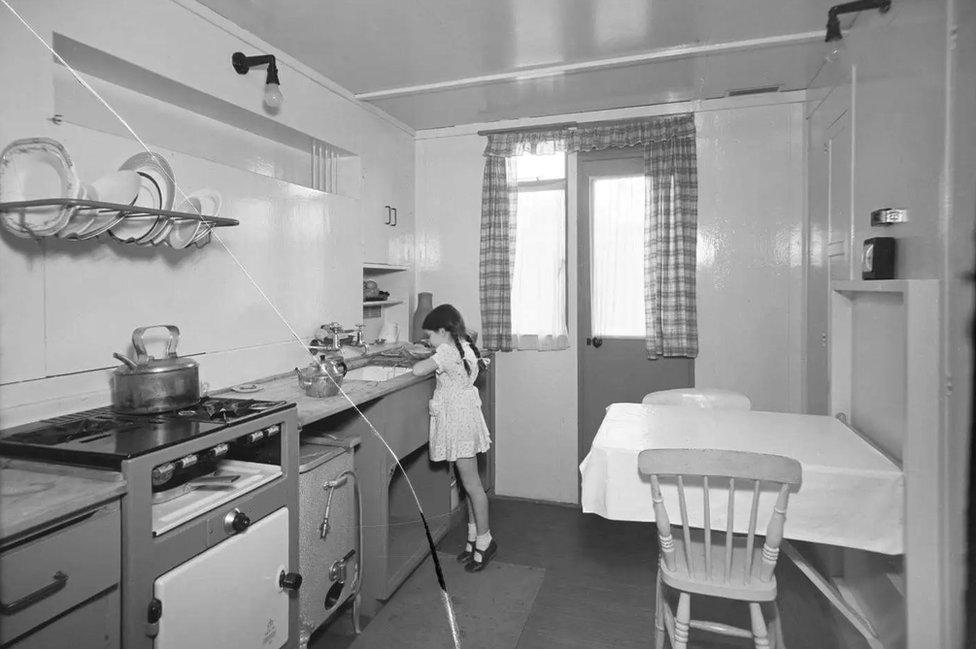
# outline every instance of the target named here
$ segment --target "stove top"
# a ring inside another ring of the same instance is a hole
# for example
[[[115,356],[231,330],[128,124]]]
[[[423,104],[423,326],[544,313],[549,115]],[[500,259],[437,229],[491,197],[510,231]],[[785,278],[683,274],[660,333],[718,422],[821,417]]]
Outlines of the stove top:
[[[106,407],[39,421],[0,431],[0,454],[49,459],[71,463],[113,467],[119,466],[122,460],[142,455],[235,425],[268,413],[284,410],[291,406],[289,402],[207,397],[193,407],[177,411],[147,415],[126,415],[117,413]]]

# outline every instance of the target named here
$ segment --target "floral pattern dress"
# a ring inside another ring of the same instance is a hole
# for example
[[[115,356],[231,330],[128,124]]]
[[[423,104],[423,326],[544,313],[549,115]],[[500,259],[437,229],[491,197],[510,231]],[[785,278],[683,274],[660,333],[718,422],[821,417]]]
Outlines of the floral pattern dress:
[[[465,342],[461,344],[471,371],[469,376],[456,345],[446,343],[438,346],[432,358],[436,365],[436,387],[430,403],[429,455],[432,461],[454,461],[460,458],[470,458],[489,449],[491,443],[488,429],[481,408],[482,404],[477,388],[473,385],[479,370],[476,356],[470,345]]]

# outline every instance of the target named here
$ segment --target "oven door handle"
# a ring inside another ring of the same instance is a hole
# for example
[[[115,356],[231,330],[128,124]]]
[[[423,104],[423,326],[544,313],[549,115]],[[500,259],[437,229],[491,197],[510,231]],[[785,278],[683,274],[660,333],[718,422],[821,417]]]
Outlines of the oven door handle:
[[[66,586],[69,576],[58,570],[52,577],[52,582],[25,596],[9,604],[0,603],[0,614],[9,615],[20,611],[50,596],[63,589]]]

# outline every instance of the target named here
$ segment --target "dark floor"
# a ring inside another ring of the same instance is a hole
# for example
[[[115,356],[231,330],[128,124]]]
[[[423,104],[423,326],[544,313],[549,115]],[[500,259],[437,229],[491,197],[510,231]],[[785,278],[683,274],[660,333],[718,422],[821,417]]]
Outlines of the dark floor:
[[[564,506],[495,498],[491,502],[492,532],[499,545],[498,561],[545,568],[546,574],[519,641],[517,649],[646,649],[653,646],[653,598],[657,545],[652,524],[611,521]],[[777,568],[780,606],[786,643],[790,649],[840,649],[837,624],[823,599],[790,562],[783,560]],[[747,606],[694,595],[692,599],[692,617],[711,619],[749,628]],[[340,614],[312,640],[311,649],[344,649],[354,640],[348,614]],[[690,647],[750,647],[751,642],[692,631]],[[439,549],[454,553],[463,546],[466,527],[462,524],[451,530],[439,545]]]

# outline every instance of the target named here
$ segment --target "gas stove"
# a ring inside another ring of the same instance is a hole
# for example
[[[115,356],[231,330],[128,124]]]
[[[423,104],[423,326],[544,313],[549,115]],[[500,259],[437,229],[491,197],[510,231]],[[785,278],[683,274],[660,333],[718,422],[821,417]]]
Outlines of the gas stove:
[[[207,397],[193,407],[172,412],[149,415],[123,415],[105,407],[39,421],[0,431],[0,454],[117,469],[124,460],[150,453],[221,430],[231,425],[241,424],[258,417],[287,409],[291,404],[281,401],[264,401],[249,399]]]
[[[101,408],[48,419],[0,431],[0,455],[83,466],[83,471],[106,469],[119,472],[128,487],[121,501],[122,570],[124,585],[121,592],[122,646],[131,649],[233,646],[242,649],[293,646],[297,640],[298,605],[294,592],[300,585],[297,544],[298,470],[298,423],[295,403],[212,397],[184,410],[148,415],[125,415]],[[207,624],[200,624],[200,611],[207,611]]]

